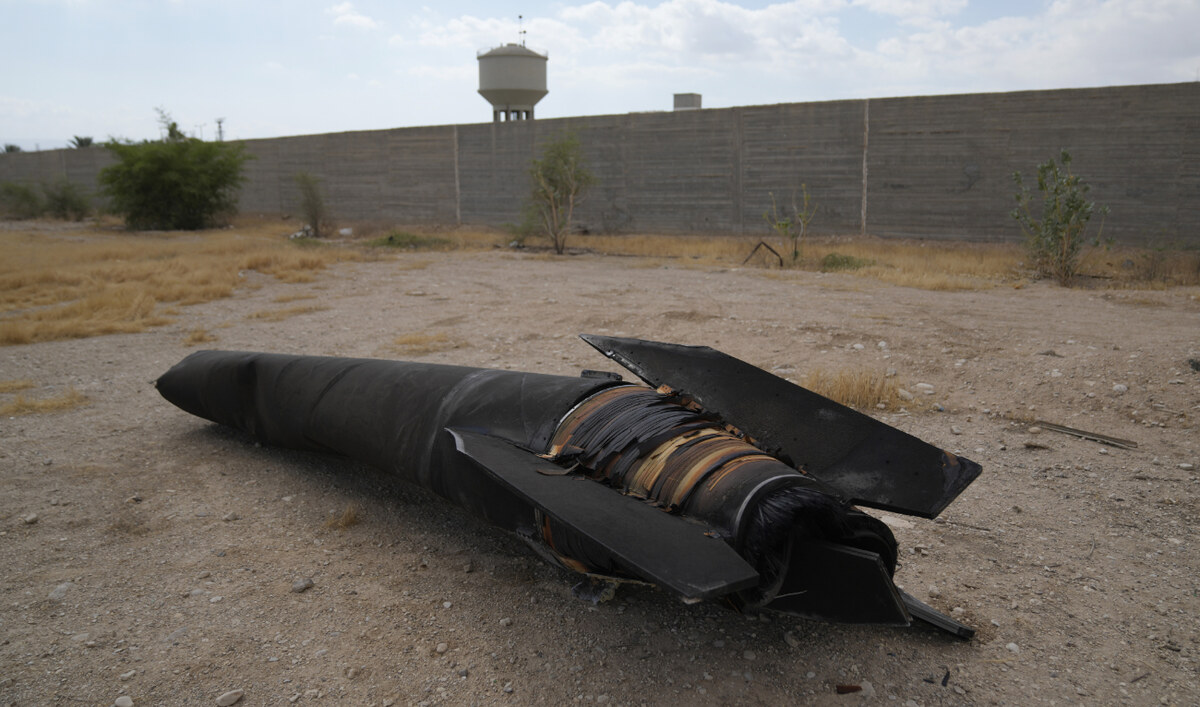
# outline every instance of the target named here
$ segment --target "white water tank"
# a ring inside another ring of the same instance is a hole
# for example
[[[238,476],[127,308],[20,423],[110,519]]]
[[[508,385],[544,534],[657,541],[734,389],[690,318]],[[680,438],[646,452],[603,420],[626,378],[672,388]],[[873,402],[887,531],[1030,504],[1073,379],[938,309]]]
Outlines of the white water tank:
[[[546,86],[546,70],[548,57],[529,49],[522,45],[510,43],[478,54],[480,86],[478,92],[493,105],[493,121],[534,119],[534,104],[548,93]]]

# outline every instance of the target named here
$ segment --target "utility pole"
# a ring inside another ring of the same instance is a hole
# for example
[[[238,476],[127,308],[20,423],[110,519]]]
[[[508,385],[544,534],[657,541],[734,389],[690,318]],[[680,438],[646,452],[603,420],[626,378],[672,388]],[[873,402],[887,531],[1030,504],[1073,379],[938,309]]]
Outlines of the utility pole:
[[[223,123],[226,119],[222,117],[214,119],[217,125],[217,142],[223,142],[224,133],[223,132]]]

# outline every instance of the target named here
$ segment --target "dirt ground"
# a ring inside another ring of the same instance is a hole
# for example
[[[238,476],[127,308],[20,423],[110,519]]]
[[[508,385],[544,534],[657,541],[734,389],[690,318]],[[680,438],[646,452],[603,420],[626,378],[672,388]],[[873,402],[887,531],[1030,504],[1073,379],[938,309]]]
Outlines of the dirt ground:
[[[1200,704],[1200,535],[1197,531],[1200,387],[1200,290],[1154,292],[1068,290],[1049,284],[938,294],[844,275],[785,273],[595,256],[554,258],[499,250],[481,253],[434,253],[339,265],[311,284],[281,284],[251,273],[235,297],[181,309],[175,324],[151,332],[0,348],[0,380],[32,379],[36,398],[75,386],[90,402],[71,411],[0,418],[0,704],[108,706],[124,694],[136,705],[213,705],[228,691],[243,690],[240,705],[676,704],[851,705]],[[401,358],[575,375],[582,368],[618,370],[574,335],[602,333],[716,347],[790,379],[812,369],[888,370],[920,397],[919,382],[933,386],[924,411],[873,410],[881,420],[982,463],[984,473],[937,521],[890,517],[902,550],[898,585],[979,629],[968,643],[927,630],[819,624],[780,615],[747,618],[713,602],[688,606],[653,588],[624,588],[613,601],[596,605],[572,597],[572,576],[535,558],[518,542],[423,492],[338,459],[261,447],[245,436],[189,416],[160,399],[151,382],[192,350],[184,338],[199,327],[218,337],[208,348]],[[1028,426],[1036,418],[1137,442],[1131,451]],[[410,333],[444,337],[451,347],[418,355],[398,354],[392,342]],[[298,305],[324,307],[276,321],[247,315]],[[327,524],[352,504],[360,522],[342,530]],[[306,577],[314,586],[294,593],[293,583]],[[841,696],[838,685],[863,688]]]

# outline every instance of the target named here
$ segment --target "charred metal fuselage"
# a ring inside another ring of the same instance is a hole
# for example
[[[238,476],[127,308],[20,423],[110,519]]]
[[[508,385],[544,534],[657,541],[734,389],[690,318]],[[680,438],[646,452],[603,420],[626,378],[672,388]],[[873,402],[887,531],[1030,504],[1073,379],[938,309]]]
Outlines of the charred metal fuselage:
[[[631,384],[609,375],[570,377],[420,363],[203,350],[186,358],[158,379],[158,389],[170,402],[195,415],[248,432],[267,444],[345,455],[395,474],[528,541],[542,556],[589,575],[651,582],[690,601],[726,596],[739,605],[839,621],[906,624],[915,616],[964,637],[974,632],[899,591],[892,582],[897,552],[896,541],[886,525],[852,506],[859,504],[932,518],[978,475],[980,467],[713,349],[590,336],[585,340],[641,377],[648,385]]]

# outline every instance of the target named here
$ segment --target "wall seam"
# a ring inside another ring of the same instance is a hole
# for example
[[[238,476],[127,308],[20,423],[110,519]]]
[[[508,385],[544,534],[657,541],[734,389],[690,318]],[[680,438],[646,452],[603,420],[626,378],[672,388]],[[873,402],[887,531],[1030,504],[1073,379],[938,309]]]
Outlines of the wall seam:
[[[861,235],[865,236],[867,232],[867,208],[868,186],[868,156],[869,134],[869,111],[870,99],[864,99],[864,106],[863,133],[862,167],[861,205],[860,222],[860,231]]]
[[[454,124],[452,133],[453,143],[454,186],[455,188],[455,205],[456,225],[462,225],[461,208],[461,188],[459,158],[458,126]]]

